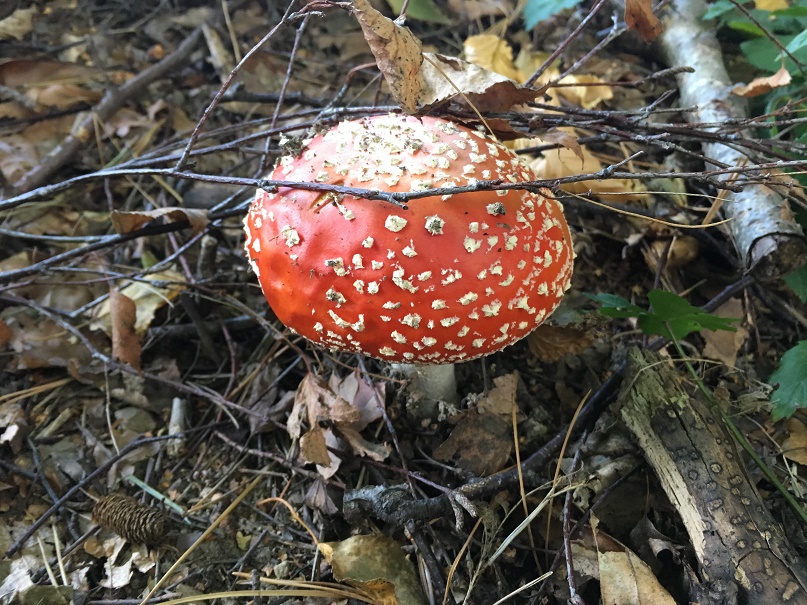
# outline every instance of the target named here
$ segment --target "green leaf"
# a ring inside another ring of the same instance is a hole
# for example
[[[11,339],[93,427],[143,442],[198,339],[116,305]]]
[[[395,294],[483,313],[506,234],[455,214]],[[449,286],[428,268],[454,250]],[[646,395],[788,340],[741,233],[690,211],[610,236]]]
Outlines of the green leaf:
[[[692,305],[676,294],[661,290],[654,290],[647,294],[653,310],[646,311],[623,298],[612,294],[586,295],[591,299],[601,303],[600,313],[610,317],[619,318],[637,317],[640,330],[647,335],[660,335],[671,340],[679,340],[691,333],[705,329],[715,330],[737,331],[732,325],[737,319],[714,316]]]
[[[710,4],[706,12],[703,17],[704,20],[710,20],[720,16],[733,10],[734,10],[734,6],[730,0],[718,0]]]
[[[802,302],[807,302],[807,263],[799,269],[785,276],[784,279],[787,284],[794,292]]]
[[[807,340],[799,342],[796,346],[789,350],[783,355],[778,369],[771,375],[769,382],[776,387],[771,397],[773,405],[772,417],[774,421],[791,416],[796,410],[807,407]]]
[[[410,0],[406,13],[406,17],[410,19],[433,23],[446,24],[451,22],[449,18],[434,4],[433,0]],[[404,0],[385,0],[394,13],[399,14],[404,5]]]
[[[523,13],[525,24],[525,28],[527,31],[531,30],[539,23],[553,16],[562,10],[577,6],[583,0],[527,0]]]
[[[798,52],[800,50],[807,48],[807,30],[803,30],[797,35],[788,43],[786,47],[789,52],[794,53]]]
[[[654,290],[648,293],[648,298],[653,308],[653,313],[646,313],[646,318],[639,318],[639,326],[645,333],[661,335],[669,339],[679,340],[691,333],[704,329],[715,330],[737,331],[732,325],[738,319],[719,317],[708,313],[692,305],[681,297],[673,293],[661,290]]]

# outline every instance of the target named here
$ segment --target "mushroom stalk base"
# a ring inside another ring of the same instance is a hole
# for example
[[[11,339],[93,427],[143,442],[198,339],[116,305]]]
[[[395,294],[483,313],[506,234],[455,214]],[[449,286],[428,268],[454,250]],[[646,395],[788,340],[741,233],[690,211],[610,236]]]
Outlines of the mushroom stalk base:
[[[421,392],[425,398],[433,402],[442,401],[453,404],[459,401],[456,381],[454,364],[428,365],[418,365],[397,363],[391,365],[395,370],[403,374],[412,381],[411,388]]]

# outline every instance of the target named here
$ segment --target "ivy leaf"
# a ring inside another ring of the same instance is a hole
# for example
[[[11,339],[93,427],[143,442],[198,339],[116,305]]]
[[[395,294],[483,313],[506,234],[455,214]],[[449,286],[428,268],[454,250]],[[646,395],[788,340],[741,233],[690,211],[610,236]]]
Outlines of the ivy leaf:
[[[807,407],[807,340],[802,340],[794,347],[786,352],[781,358],[779,368],[771,375],[769,382],[776,387],[771,397],[773,405],[772,417],[774,421],[789,417],[798,409]]]
[[[737,319],[714,316],[692,305],[676,294],[661,290],[654,290],[647,294],[653,311],[646,311],[623,298],[612,294],[587,295],[602,305],[600,312],[608,317],[621,318],[637,317],[639,329],[647,335],[660,335],[670,340],[679,340],[691,333],[705,329],[716,330],[737,331],[732,325]]]

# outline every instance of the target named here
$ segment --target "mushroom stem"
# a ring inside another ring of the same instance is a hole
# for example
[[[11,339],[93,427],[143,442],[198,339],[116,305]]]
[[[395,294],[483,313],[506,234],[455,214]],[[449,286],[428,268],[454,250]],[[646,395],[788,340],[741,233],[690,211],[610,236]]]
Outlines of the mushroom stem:
[[[459,399],[457,389],[454,364],[426,365],[417,365],[402,363],[394,363],[393,368],[403,374],[412,381],[411,386],[422,393],[426,399],[432,402],[442,401],[453,404],[458,403]]]

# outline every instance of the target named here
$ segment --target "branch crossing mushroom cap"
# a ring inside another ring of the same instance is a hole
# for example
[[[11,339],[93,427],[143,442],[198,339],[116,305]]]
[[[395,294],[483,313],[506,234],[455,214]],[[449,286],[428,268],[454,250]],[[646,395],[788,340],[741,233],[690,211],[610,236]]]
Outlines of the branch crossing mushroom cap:
[[[420,364],[439,364],[466,361],[495,352],[524,337],[551,314],[570,285],[573,254],[571,236],[559,203],[542,195],[513,189],[442,195],[410,200],[407,210],[383,201],[282,187],[275,194],[259,190],[245,220],[246,251],[267,300],[280,321],[308,339],[330,349],[360,353],[383,360]],[[323,183],[395,192],[470,185],[482,179],[516,183],[538,179],[513,152],[485,134],[442,119],[391,115],[346,121],[308,141],[298,157],[282,157],[269,179]]]

